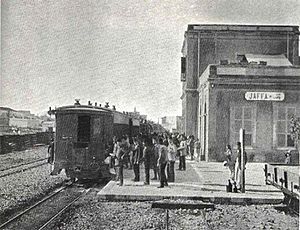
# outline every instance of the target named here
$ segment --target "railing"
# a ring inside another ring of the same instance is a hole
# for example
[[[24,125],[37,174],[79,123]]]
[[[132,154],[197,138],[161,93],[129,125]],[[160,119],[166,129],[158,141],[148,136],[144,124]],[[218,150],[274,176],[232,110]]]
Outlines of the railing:
[[[299,213],[299,197],[300,193],[299,186],[300,183],[299,170],[298,166],[289,165],[283,164],[265,164],[264,170],[265,174],[265,180],[266,184],[270,184],[278,188],[283,192],[285,196],[284,203],[293,211],[297,213]],[[295,172],[291,171],[292,167],[298,167],[296,168],[295,168]]]

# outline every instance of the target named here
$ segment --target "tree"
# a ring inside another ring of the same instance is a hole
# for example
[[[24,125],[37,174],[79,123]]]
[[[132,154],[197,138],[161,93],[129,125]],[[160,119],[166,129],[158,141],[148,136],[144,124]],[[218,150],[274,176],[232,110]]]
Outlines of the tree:
[[[292,116],[290,120],[290,129],[291,137],[294,141],[295,142],[295,146],[298,150],[299,148],[300,132],[300,117],[298,117]]]

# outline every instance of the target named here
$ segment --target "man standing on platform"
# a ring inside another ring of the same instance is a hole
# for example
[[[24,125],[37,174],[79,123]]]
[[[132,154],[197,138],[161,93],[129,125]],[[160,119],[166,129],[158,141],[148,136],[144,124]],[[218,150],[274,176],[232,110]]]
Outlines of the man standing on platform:
[[[143,152],[143,158],[145,170],[145,180],[144,185],[149,185],[150,183],[150,175],[151,159],[153,158],[154,152],[153,153],[154,149],[152,144],[152,140],[150,138],[146,138],[145,141],[145,146]]]
[[[186,168],[186,163],[185,161],[187,149],[186,139],[184,135],[182,135],[181,138],[180,147],[178,148],[179,154],[179,169],[177,170],[184,170],[185,172]]]
[[[195,142],[193,134],[192,136],[191,134],[188,145],[190,156],[191,154],[191,160],[194,160],[194,144]]]
[[[114,160],[114,168],[116,173],[115,180],[116,181],[120,180],[119,179],[119,160],[118,156],[121,143],[121,139],[119,138],[114,137],[113,140],[114,143],[112,156]]]
[[[194,147],[196,155],[196,160],[198,161],[202,160],[199,158],[201,158],[200,153],[200,147],[201,147],[199,139],[197,138],[195,142],[195,146]]]
[[[120,183],[119,181],[119,186],[123,186],[123,174],[124,162],[126,161],[126,157],[128,156],[130,150],[128,142],[125,140],[127,139],[124,135],[121,139],[121,142],[120,147],[118,151],[117,157],[119,162],[119,177]]]
[[[175,172],[174,167],[176,159],[177,148],[175,144],[174,143],[173,139],[169,139],[168,154],[168,164],[167,169],[168,181],[171,182],[175,182]]]
[[[160,176],[160,186],[157,188],[163,188],[165,185],[168,186],[167,180],[165,172],[166,166],[168,162],[168,150],[166,146],[164,144],[163,139],[160,138],[159,141],[160,146],[159,151],[159,157],[157,163],[158,168],[159,166]]]
[[[153,163],[152,168],[153,166],[154,177],[150,180],[157,180],[160,176],[159,169],[157,165],[158,160],[159,156],[159,152],[160,146],[158,142],[158,137],[155,137],[152,139],[154,148],[153,155],[154,153],[153,159]]]
[[[140,168],[139,166],[141,158],[141,153],[140,149],[141,150],[139,142],[137,139],[138,138],[133,138],[133,144],[134,142],[133,151],[133,160],[132,158],[133,167],[135,176],[136,177],[132,180],[136,182],[140,180]]]

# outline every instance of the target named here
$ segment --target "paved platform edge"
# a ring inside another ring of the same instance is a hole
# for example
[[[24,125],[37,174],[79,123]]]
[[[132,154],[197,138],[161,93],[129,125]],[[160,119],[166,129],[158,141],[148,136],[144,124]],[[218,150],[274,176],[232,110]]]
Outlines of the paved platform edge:
[[[98,200],[101,201],[128,201],[133,202],[137,201],[141,202],[148,201],[154,201],[166,199],[170,199],[177,200],[175,199],[192,200],[198,200],[204,202],[212,203],[217,204],[233,204],[240,205],[269,204],[273,205],[277,204],[281,204],[283,201],[283,199],[269,199],[247,198],[238,198],[218,197],[214,197],[208,198],[210,197],[192,196],[154,196],[132,195],[124,195],[102,194],[98,194]]]
[[[175,196],[169,195],[152,195],[118,194],[110,194],[105,191],[110,189],[114,184],[110,183],[101,190],[101,191],[97,193],[97,197],[99,201],[128,201],[132,202],[137,201],[143,202],[144,201],[154,201],[166,199],[171,199],[176,200],[180,199],[187,200],[198,200],[204,202],[208,202],[216,204],[236,204],[240,205],[265,204],[279,204],[283,202],[283,194],[281,198],[268,198],[252,197],[254,198],[246,197],[233,197],[223,196],[219,194],[215,197],[214,194],[205,194],[200,196],[198,195],[173,195]],[[235,196],[239,194],[233,193]],[[244,195],[243,193],[239,195]]]

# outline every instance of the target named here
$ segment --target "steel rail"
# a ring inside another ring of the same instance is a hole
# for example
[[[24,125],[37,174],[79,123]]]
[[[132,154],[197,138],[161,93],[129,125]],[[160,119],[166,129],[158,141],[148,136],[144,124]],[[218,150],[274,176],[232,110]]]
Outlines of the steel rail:
[[[38,230],[42,230],[44,229],[51,223],[59,216],[64,212],[79,199],[89,191],[91,189],[88,189],[79,195],[74,199],[70,202],[62,209],[56,214],[49,219],[45,224],[41,226]]]
[[[66,188],[70,186],[71,185],[66,185],[58,189],[53,193],[36,203],[23,211],[15,216],[4,223],[0,225],[0,229],[4,228],[6,226],[11,223],[15,220],[19,218],[31,210],[48,200],[58,194],[62,191],[66,189]]]
[[[0,179],[1,178],[11,175],[26,171],[31,169],[35,168],[48,164],[48,162],[43,162],[45,163],[42,163],[35,165],[22,169],[17,170],[15,171],[0,175]]]
[[[41,158],[43,159],[33,160],[35,161],[25,162],[20,164],[14,165],[13,166],[0,169],[0,171],[4,171],[19,167],[26,165],[31,164],[42,161],[49,159],[47,158]]]

